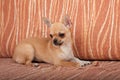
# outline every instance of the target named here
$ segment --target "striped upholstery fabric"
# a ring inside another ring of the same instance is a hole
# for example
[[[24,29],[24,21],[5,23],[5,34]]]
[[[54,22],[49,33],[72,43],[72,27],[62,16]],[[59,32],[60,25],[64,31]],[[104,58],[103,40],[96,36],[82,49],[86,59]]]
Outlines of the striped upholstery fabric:
[[[48,33],[49,29],[43,22],[41,18],[45,16],[49,18],[52,22],[60,21],[63,15],[68,14],[70,17],[73,24],[72,26],[73,36],[75,44],[75,48],[77,49],[77,53],[74,54],[80,58],[85,59],[89,59],[110,60],[120,60],[120,0],[0,0],[0,57],[10,57],[12,56],[15,45],[22,40],[29,37],[35,37],[33,36],[44,37],[48,37]]]

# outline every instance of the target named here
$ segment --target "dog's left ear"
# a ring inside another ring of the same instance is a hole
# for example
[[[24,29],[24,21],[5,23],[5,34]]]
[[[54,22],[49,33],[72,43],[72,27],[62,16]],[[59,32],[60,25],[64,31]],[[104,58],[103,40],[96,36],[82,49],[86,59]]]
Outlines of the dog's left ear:
[[[42,18],[45,23],[48,27],[51,27],[51,23],[49,19],[45,17]]]
[[[72,24],[70,19],[68,15],[65,15],[62,20],[62,22],[66,27],[70,27]]]

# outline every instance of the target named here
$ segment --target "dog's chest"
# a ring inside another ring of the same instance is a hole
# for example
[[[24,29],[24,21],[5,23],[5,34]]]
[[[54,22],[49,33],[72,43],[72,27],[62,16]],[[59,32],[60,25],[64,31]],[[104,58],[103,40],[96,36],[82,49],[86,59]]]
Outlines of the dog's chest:
[[[71,46],[67,45],[69,46],[62,46],[61,49],[63,53],[59,54],[59,58],[66,60],[69,60],[74,57],[73,54],[73,52]]]

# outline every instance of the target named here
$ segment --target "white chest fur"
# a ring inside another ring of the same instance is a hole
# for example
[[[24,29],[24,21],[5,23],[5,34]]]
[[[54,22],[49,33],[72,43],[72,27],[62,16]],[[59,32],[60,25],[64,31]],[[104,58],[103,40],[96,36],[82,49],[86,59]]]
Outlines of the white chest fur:
[[[71,45],[64,45],[60,47],[63,52],[63,53],[60,54],[59,57],[60,58],[64,60],[69,60],[73,58],[74,57]]]

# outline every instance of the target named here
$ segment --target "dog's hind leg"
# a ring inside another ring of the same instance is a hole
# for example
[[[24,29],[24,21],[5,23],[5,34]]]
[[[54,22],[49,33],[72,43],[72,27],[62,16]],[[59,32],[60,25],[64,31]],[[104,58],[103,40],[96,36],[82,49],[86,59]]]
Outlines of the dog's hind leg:
[[[34,60],[34,49],[32,45],[31,44],[27,44],[23,43],[25,44],[19,44],[15,49],[13,56],[13,60],[14,60],[18,63],[27,65],[31,65],[32,63],[33,58]]]

